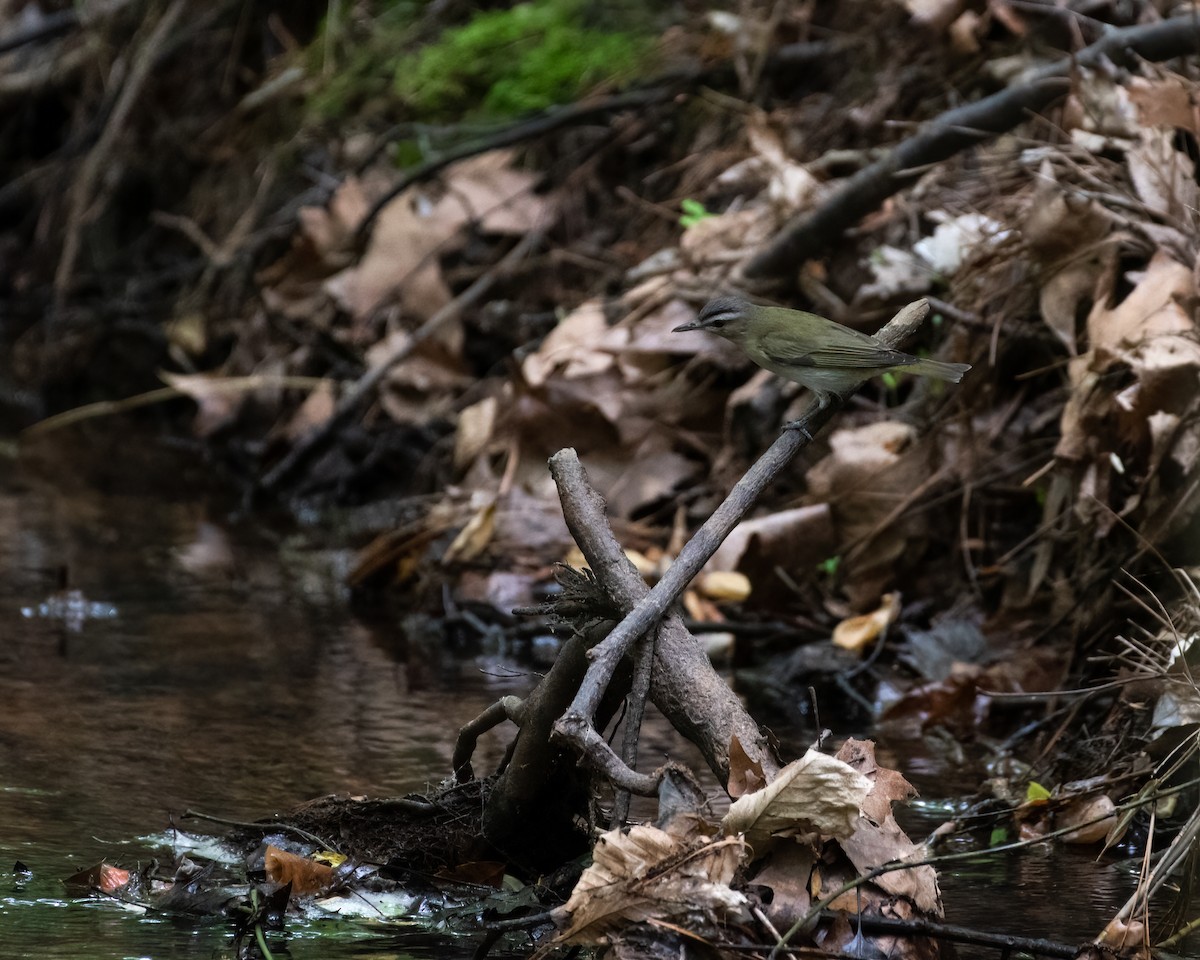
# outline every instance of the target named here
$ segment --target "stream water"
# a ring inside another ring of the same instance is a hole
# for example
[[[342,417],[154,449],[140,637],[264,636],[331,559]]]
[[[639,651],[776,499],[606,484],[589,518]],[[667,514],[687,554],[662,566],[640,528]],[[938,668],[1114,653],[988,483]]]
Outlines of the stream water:
[[[454,731],[500,695],[525,691],[533,674],[495,653],[456,659],[408,649],[394,630],[367,627],[351,614],[338,578],[338,556],[281,540],[255,523],[229,521],[229,508],[206,494],[203,473],[186,458],[142,440],[100,435],[93,446],[83,436],[41,445],[0,466],[0,868],[0,958],[231,957],[229,926],[133,913],[107,902],[74,899],[65,892],[62,879],[102,860],[130,866],[154,856],[170,860],[171,817],[189,809],[249,820],[328,792],[394,795],[421,789],[447,774]],[[1133,886],[1128,871],[1058,847],[944,872],[942,886],[951,922],[1073,942],[1095,935]],[[470,957],[475,943],[436,937],[417,926],[355,926],[329,921],[289,926],[288,955],[295,958]],[[954,770],[893,744],[889,758],[917,783],[927,801],[971,791],[975,783],[956,780]],[[946,817],[935,805],[908,813],[908,823],[919,836]],[[492,767],[504,749],[501,737],[482,740],[476,769]],[[66,609],[45,602],[59,590],[64,573],[75,603]],[[18,861],[31,870],[28,880],[9,872]]]

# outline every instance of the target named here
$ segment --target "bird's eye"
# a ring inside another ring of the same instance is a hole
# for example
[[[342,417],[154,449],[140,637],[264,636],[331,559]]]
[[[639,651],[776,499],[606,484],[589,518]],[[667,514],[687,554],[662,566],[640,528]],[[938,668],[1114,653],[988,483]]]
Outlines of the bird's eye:
[[[710,321],[710,325],[714,327],[720,327],[724,326],[727,320],[726,316],[717,316]]]

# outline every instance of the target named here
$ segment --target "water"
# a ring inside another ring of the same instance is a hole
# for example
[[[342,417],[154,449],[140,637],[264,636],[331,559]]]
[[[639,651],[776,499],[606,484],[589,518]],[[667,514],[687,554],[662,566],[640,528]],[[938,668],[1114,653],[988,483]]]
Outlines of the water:
[[[410,664],[392,632],[378,634],[350,616],[329,555],[301,548],[282,551],[273,538],[221,520],[225,514],[177,459],[142,438],[130,446],[149,448],[151,463],[90,450],[46,448],[0,472],[0,870],[0,955],[7,957],[223,956],[230,948],[229,927],[133,914],[106,903],[73,901],[60,880],[101,860],[129,865],[172,854],[159,845],[172,817],[190,808],[232,819],[252,819],[327,793],[397,795],[420,790],[449,772],[453,737],[459,726],[500,695],[526,690],[530,674],[413,653]],[[469,956],[473,945],[446,943],[412,930],[365,938],[350,924],[332,922],[293,929],[292,957]],[[36,609],[57,591],[63,567],[86,612],[108,614],[71,621]],[[480,742],[478,769],[498,762],[504,742],[491,736]],[[17,860],[31,868],[34,878],[22,887],[7,874]]]
[[[154,856],[167,861],[170,818],[189,808],[232,819],[252,819],[330,792],[389,796],[422,790],[448,773],[455,731],[500,695],[525,692],[536,678],[500,657],[453,658],[444,649],[407,643],[395,627],[371,628],[349,614],[339,575],[351,558],[288,542],[255,524],[227,521],[231,507],[213,496],[193,461],[156,446],[153,440],[99,434],[91,447],[85,433],[39,445],[0,469],[0,870],[0,957],[231,957],[230,925],[141,914],[68,896],[60,880],[101,860],[132,866]],[[1075,943],[1095,936],[1133,887],[1129,872],[1110,861],[1094,862],[1094,852],[1057,846],[944,869],[941,884],[949,923]],[[370,927],[332,920],[288,925],[288,949],[292,958],[469,957],[475,943],[442,939],[414,927]],[[903,771],[930,803],[901,813],[904,826],[917,841],[951,815],[935,802],[968,794],[980,782],[977,770],[959,768],[911,743],[881,744],[880,760]],[[668,754],[696,766],[697,755],[658,725],[645,738],[647,765]],[[505,732],[481,739],[475,769],[493,769],[508,738]],[[69,610],[37,608],[56,594],[63,568],[76,595]],[[798,752],[812,739],[812,731],[776,731]],[[22,885],[7,873],[17,860],[32,868],[33,878]],[[961,950],[963,956],[995,956],[994,952]]]

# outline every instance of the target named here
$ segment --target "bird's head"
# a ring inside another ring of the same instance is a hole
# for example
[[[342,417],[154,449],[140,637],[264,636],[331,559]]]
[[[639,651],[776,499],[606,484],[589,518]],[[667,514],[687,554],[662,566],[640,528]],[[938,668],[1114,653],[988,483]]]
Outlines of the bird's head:
[[[752,313],[756,308],[748,301],[739,297],[721,297],[710,301],[702,308],[695,320],[675,327],[672,332],[679,332],[693,330],[703,330],[720,335],[735,342],[740,342],[745,338]]]

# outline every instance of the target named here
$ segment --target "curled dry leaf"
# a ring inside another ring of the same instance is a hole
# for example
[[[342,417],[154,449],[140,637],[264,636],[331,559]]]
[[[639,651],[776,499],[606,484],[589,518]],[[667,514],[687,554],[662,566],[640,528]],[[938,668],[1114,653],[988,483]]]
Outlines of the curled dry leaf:
[[[863,807],[866,816],[857,818],[851,835],[838,843],[860,874],[865,874],[888,862],[921,860],[925,851],[909,839],[897,822],[892,812],[893,802],[910,800],[917,793],[898,771],[881,767],[876,763],[873,742],[850,739],[839,750],[838,756],[871,781],[872,787]],[[936,871],[929,864],[886,873],[874,879],[873,883],[894,896],[907,897],[923,913],[938,916],[943,914]]]
[[[164,372],[160,376],[170,386],[194,400],[199,407],[193,425],[193,430],[198,437],[207,437],[233,421],[241,407],[245,391],[241,389],[230,389],[231,382],[226,378],[209,374],[183,374]]]
[[[554,373],[565,379],[578,379],[607,371],[614,363],[613,352],[599,347],[609,330],[602,307],[598,300],[590,300],[581,305],[560,321],[545,339],[538,350],[526,357],[522,363],[522,373],[527,385],[534,387],[543,386]]]
[[[843,649],[860,652],[877,639],[882,632],[898,618],[900,611],[900,593],[893,592],[884,595],[878,608],[872,612],[843,620],[835,627],[832,637],[833,644]]]
[[[1136,108],[1141,124],[1172,129],[1190,130],[1194,135],[1200,135],[1200,116],[1195,105],[1200,102],[1200,89],[1194,80],[1160,69],[1158,78],[1133,77],[1128,81],[1127,88],[1129,98]]]
[[[727,790],[730,796],[735,799],[758,790],[765,786],[767,781],[760,762],[750,759],[736,733],[731,739],[728,754],[730,772]]]
[[[762,857],[777,838],[814,834],[822,838],[842,838],[850,836],[872,785],[870,780],[842,761],[810,749],[803,757],[785,766],[773,781],[760,791],[737,798],[721,823],[726,835],[744,834],[756,857]]]
[[[1093,844],[1102,842],[1116,823],[1115,804],[1106,794],[1094,797],[1079,798],[1068,804],[1058,817],[1056,827],[1065,828],[1079,824],[1078,828],[1063,836],[1063,842],[1071,844]]]
[[[491,543],[495,529],[496,501],[494,497],[488,497],[468,522],[459,532],[446,550],[441,562],[445,565],[468,562],[478,557]]]
[[[748,583],[753,585],[755,602],[768,601],[773,593],[786,588],[775,571],[781,570],[793,577],[802,577],[835,552],[835,540],[831,510],[827,503],[782,511],[740,522],[718,549],[705,568],[712,572],[735,570],[746,576]]]
[[[730,913],[745,908],[745,897],[728,887],[745,856],[745,844],[736,837],[687,843],[656,827],[641,824],[624,833],[616,830],[602,835],[593,849],[593,863],[582,875],[567,903],[553,912],[560,931],[557,942],[571,944],[597,944],[611,942],[614,936],[631,924],[687,917],[689,930],[696,930],[706,920],[714,926]]]
[[[830,438],[830,453],[810,470],[808,479],[813,497],[828,501],[841,543],[860,543],[858,556],[842,565],[846,592],[857,607],[874,600],[893,575],[895,562],[911,548],[911,541],[925,534],[929,520],[926,512],[910,510],[893,517],[894,509],[922,485],[933,471],[925,446],[916,444],[916,431],[911,425],[886,420],[857,428],[836,430]]]

